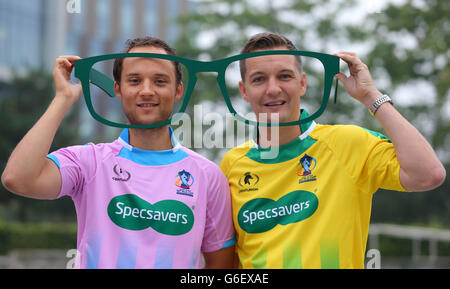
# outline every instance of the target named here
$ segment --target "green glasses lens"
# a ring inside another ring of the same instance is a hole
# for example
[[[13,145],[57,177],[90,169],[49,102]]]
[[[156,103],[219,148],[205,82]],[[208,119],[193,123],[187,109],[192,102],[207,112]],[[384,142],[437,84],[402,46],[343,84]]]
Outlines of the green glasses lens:
[[[183,65],[169,60],[152,57],[120,57],[96,61],[89,70],[89,90],[90,100],[94,113],[109,123],[117,126],[158,124],[166,121],[181,110],[187,88],[183,84],[188,81],[187,68]]]
[[[315,57],[290,54],[272,54],[274,55],[254,56],[234,61],[228,65],[225,74],[226,89],[232,106],[240,118],[250,121],[257,121],[261,124],[266,123],[286,123],[299,121],[299,107],[306,109],[310,115],[319,111],[324,101],[325,79],[325,68],[323,63]]]

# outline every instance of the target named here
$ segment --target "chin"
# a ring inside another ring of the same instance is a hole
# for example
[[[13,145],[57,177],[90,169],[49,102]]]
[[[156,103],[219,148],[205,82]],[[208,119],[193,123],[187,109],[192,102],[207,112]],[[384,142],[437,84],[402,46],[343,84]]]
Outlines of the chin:
[[[273,121],[271,115],[272,114],[278,114],[278,118],[275,119],[277,123],[279,123],[290,122],[289,118],[285,116],[285,114],[284,113],[274,112],[264,112],[260,113],[263,114],[267,115],[267,121],[261,121],[266,119],[264,118],[258,118],[258,121],[263,122],[271,123]]]

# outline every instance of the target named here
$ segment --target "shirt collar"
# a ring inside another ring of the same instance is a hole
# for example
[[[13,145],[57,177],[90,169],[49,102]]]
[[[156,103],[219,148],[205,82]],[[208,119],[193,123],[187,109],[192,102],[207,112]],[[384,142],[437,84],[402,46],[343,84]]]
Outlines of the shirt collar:
[[[132,161],[137,164],[149,166],[156,166],[169,165],[185,159],[188,155],[181,147],[173,132],[173,130],[169,125],[169,131],[171,139],[172,144],[172,148],[168,150],[156,151],[149,150],[145,150],[133,147],[129,142],[129,128],[123,130],[118,139],[118,142],[123,146],[119,153],[118,156]]]
[[[301,141],[307,138],[311,133],[314,129],[316,127],[317,123],[313,121],[311,121],[304,123],[300,124],[300,129],[301,127],[302,134],[295,139],[299,139]],[[300,120],[304,119],[310,116],[306,110],[305,109],[301,109],[301,111]],[[257,150],[261,150],[257,142],[257,139],[256,134],[252,141],[253,143],[253,147],[257,149]],[[255,132],[258,133],[258,131],[256,128]]]
[[[136,150],[141,150],[132,146],[129,142],[129,129],[125,128],[121,133],[118,139],[119,142],[127,149],[131,151]],[[173,130],[171,126],[168,127],[172,145],[171,149],[166,151],[172,151],[174,154],[178,151],[181,146],[178,141],[174,134]]]

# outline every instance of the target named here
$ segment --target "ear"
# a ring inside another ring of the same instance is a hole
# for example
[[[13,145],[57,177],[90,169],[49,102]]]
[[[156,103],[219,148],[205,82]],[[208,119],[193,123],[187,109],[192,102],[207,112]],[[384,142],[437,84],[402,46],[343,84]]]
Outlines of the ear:
[[[246,93],[245,84],[244,85],[243,81],[239,81],[239,90],[243,98],[246,102],[250,102],[249,101],[248,97]]]
[[[175,99],[175,101],[181,100],[179,99],[182,97],[183,93],[183,84],[180,80],[180,82],[176,90]]]
[[[119,83],[115,81],[114,84],[114,89],[116,96],[120,99],[122,99],[121,91],[120,89],[120,85]]]
[[[307,86],[306,74],[303,72],[302,71],[300,82],[300,86],[301,94],[299,95],[303,96],[306,92]]]

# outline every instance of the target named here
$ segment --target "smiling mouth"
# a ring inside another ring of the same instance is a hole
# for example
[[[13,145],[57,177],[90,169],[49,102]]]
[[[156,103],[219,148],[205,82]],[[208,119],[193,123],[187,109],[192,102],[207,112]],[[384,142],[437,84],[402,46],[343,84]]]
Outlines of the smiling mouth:
[[[155,104],[146,103],[142,104],[138,104],[137,106],[139,107],[146,108],[151,107],[155,107],[159,105],[160,104]]]
[[[269,107],[274,107],[283,105],[287,102],[285,101],[280,101],[276,102],[273,102],[265,104],[264,105],[264,106]]]

